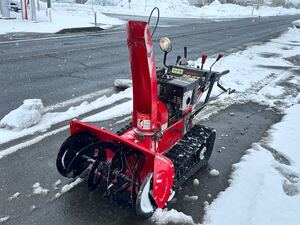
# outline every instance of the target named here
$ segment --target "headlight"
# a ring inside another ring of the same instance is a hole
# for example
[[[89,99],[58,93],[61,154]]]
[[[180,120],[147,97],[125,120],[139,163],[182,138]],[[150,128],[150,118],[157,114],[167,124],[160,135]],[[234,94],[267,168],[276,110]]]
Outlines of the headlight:
[[[166,52],[170,52],[172,48],[170,39],[166,37],[162,37],[164,38],[161,38],[159,44],[160,44],[160,48],[164,51]]]

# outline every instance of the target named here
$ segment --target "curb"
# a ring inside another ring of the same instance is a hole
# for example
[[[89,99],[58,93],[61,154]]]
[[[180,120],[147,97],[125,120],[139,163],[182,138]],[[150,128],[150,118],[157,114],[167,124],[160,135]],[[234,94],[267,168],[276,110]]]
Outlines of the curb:
[[[82,27],[70,28],[66,28],[59,31],[54,34],[63,34],[70,33],[85,32],[95,32],[104,30],[105,29],[96,26],[94,27]]]

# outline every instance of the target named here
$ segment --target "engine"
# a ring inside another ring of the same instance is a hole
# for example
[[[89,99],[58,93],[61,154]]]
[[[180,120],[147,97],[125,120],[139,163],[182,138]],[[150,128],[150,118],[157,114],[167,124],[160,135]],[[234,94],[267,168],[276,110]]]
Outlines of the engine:
[[[167,69],[166,73],[162,72],[158,73],[158,86],[159,94],[158,92],[159,99],[163,101],[167,106],[169,113],[169,122],[178,117],[181,117],[190,110],[192,106],[196,103],[199,95],[199,87],[203,82],[203,77],[200,71],[193,69],[185,67],[175,66],[171,66]]]

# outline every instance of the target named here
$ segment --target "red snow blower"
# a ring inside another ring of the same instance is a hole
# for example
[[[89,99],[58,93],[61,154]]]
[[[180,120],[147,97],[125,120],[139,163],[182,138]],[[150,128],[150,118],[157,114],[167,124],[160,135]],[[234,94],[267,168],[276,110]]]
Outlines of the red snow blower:
[[[133,104],[132,123],[116,133],[84,123],[78,120],[73,120],[70,124],[71,136],[62,144],[57,157],[56,165],[60,174],[69,178],[84,177],[87,182],[89,191],[93,191],[98,187],[103,189],[108,197],[121,204],[125,203],[133,207],[137,215],[147,217],[151,215],[157,207],[162,209],[173,196],[176,190],[190,177],[202,167],[206,165],[212,153],[216,134],[213,129],[197,124],[193,124],[193,119],[208,103],[215,82],[225,92],[234,92],[218,84],[220,77],[230,72],[227,70],[221,73],[210,70],[204,70],[203,65],[207,57],[203,54],[201,68],[190,67],[187,63],[187,48],[184,48],[184,57],[177,57],[176,65],[166,65],[167,54],[171,51],[171,41],[165,37],[160,39],[160,46],[164,53],[164,68],[157,68],[155,61],[150,30],[147,22],[129,21],[127,25],[127,41],[129,52],[133,91]],[[206,92],[205,100],[200,102],[200,97]],[[215,62],[221,58],[223,54],[219,54]]]

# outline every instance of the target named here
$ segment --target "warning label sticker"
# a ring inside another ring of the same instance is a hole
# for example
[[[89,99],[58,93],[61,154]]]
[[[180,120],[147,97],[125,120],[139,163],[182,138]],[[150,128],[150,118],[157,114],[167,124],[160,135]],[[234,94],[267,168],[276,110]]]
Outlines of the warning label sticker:
[[[148,114],[144,114],[138,113],[137,116],[137,126],[139,129],[146,130],[150,130],[151,126],[151,124],[150,115]]]

